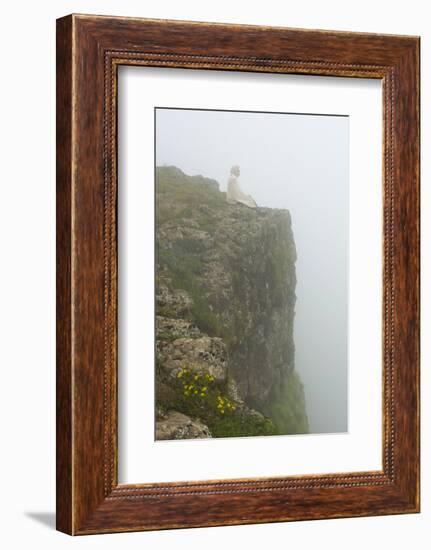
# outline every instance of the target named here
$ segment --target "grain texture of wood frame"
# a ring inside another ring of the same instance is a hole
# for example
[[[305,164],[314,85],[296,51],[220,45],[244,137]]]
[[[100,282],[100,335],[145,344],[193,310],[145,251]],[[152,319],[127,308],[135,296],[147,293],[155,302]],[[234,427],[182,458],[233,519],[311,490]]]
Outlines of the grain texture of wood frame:
[[[405,513],[419,512],[419,38],[415,37],[172,21],[73,15],[57,20],[57,529],[69,534],[82,534]],[[383,286],[383,410],[382,471],[288,477],[131,485],[117,484],[117,339],[116,160],[117,66],[124,65],[334,76],[381,79],[383,84],[383,248],[382,282]]]

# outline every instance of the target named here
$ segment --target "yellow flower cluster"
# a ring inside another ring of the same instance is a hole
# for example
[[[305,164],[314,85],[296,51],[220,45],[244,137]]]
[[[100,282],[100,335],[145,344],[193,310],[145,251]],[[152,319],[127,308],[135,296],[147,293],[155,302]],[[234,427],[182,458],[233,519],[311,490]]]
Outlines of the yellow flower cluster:
[[[189,365],[181,368],[175,375],[179,381],[182,392],[184,398],[191,399],[190,406],[196,405],[201,406],[205,405],[209,411],[212,410],[221,415],[234,412],[237,408],[236,404],[227,397],[220,393],[220,389],[215,382],[215,377],[208,373],[201,373],[197,370],[197,366]]]
[[[194,375],[188,368],[183,368],[178,371],[177,376],[178,379],[184,378],[183,383],[183,393],[185,397],[192,395],[202,397],[206,397],[208,390],[208,384],[214,382],[215,380],[214,376],[207,374],[203,375],[198,373]]]
[[[226,397],[224,398],[219,395],[218,397],[217,395],[217,407],[218,411],[222,414],[225,414],[225,411],[233,412],[236,410],[236,406],[228,399]]]

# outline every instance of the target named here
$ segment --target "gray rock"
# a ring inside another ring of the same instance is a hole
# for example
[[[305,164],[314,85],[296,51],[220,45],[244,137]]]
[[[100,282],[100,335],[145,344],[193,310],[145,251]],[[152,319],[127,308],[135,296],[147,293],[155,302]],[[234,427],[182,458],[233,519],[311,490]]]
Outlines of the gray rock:
[[[200,336],[201,332],[195,325],[183,319],[170,318],[157,315],[156,318],[156,337],[160,340],[174,340],[178,338],[188,337],[189,338],[196,338]]]
[[[211,438],[211,433],[207,426],[197,419],[192,420],[190,417],[176,411],[169,411],[165,416],[156,421],[156,440],[190,439],[205,438]]]
[[[205,335],[195,338],[186,337],[177,339],[165,345],[161,353],[162,364],[164,369],[170,372],[172,377],[176,378],[177,374],[180,369],[185,368],[200,374],[208,374],[214,377],[216,382],[222,382],[226,380],[227,376],[227,356],[226,347],[222,339]]]
[[[185,290],[169,288],[169,278],[160,279],[156,287],[156,305],[157,311],[165,316],[172,317],[177,316],[181,317],[189,313],[192,305],[192,301],[189,295]]]

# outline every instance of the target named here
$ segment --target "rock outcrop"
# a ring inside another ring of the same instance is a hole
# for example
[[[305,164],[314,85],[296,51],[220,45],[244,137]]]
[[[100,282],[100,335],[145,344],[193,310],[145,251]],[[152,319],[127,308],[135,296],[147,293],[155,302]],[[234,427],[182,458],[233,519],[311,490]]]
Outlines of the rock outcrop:
[[[170,412],[160,417],[159,418],[156,425],[156,440],[190,439],[205,438],[211,437],[211,434],[207,426],[197,420],[193,420],[181,413],[174,411],[170,411]]]
[[[239,204],[230,205],[214,180],[209,180],[201,176],[187,176],[176,167],[157,167],[156,190],[156,402],[158,415],[157,428],[165,415],[180,412],[189,416],[192,422],[204,423],[213,436],[305,433],[308,429],[302,384],[294,368],[294,349],[293,332],[296,278],[295,271],[296,252],[289,211],[266,208],[249,209]]]

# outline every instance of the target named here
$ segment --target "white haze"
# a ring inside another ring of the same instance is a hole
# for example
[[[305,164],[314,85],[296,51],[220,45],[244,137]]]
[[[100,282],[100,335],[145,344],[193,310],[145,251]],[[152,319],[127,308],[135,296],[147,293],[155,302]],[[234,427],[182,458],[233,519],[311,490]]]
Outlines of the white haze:
[[[200,174],[218,180],[221,190],[225,190],[231,166],[236,164],[240,166],[241,174],[239,181],[243,191],[253,196],[259,206],[288,209],[291,213],[298,258],[296,266],[297,280],[297,296],[294,335],[295,345],[295,365],[304,382],[307,410],[311,433],[347,432],[347,307],[348,255],[348,175],[349,117],[314,115],[255,113],[217,111],[156,109],[156,165],[175,165],[190,175]]]

